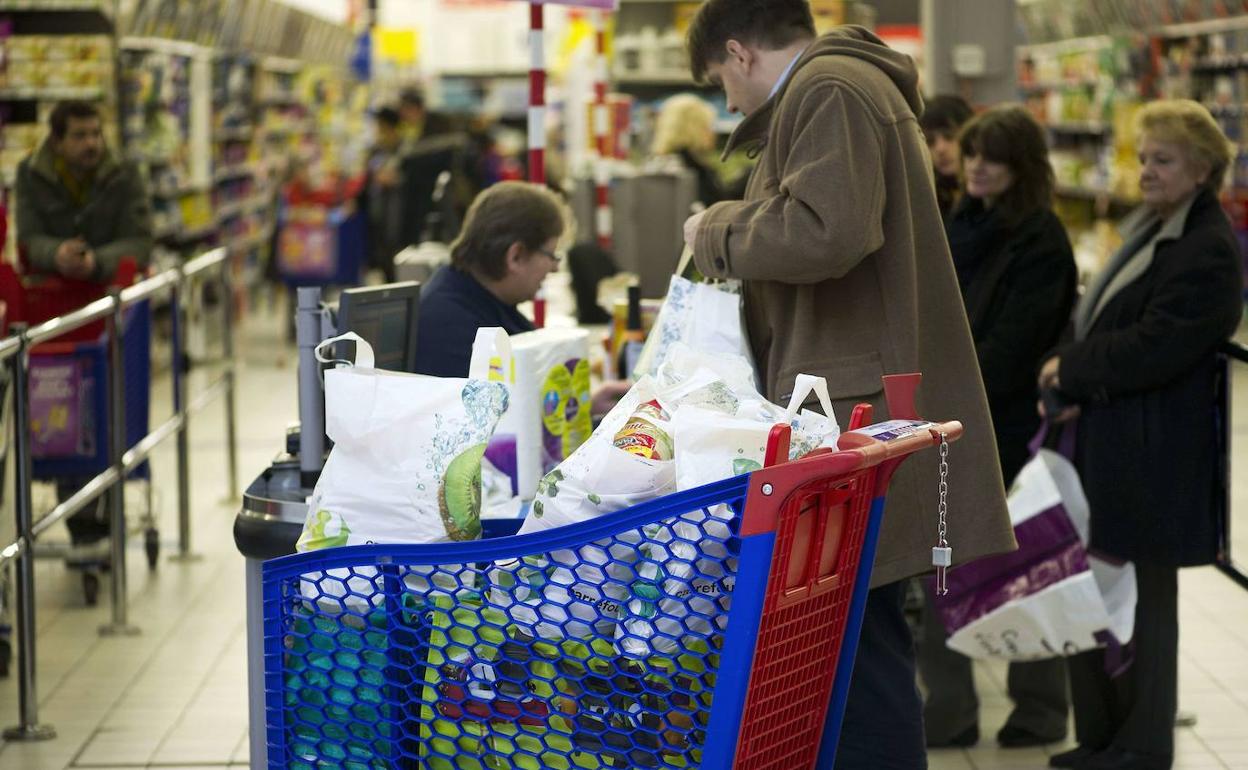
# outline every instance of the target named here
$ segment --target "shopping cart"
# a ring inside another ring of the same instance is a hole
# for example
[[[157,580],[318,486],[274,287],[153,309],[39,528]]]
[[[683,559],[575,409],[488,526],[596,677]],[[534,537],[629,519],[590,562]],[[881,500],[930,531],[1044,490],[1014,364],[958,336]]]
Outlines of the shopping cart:
[[[108,341],[103,321],[96,321],[31,349],[28,375],[30,396],[32,477],[38,480],[62,483],[90,479],[110,466],[107,381]],[[8,306],[8,320],[35,324],[74,311],[104,295],[107,286],[55,276],[18,276],[9,265],[0,266],[0,281],[5,287],[2,298]],[[123,315],[123,354],[126,430],[126,447],[133,446],[147,434],[149,423],[151,308],[147,301],[128,308]],[[159,559],[159,533],[153,515],[149,467],[146,462],[133,470],[126,479],[143,482],[147,507],[141,519],[149,567],[154,569]],[[83,564],[83,589],[88,604],[95,604],[100,580],[96,569],[103,564]],[[134,260],[122,260],[111,285],[120,288],[132,284],[139,274]]]
[[[347,192],[331,196],[303,194],[293,185],[284,193],[279,211],[276,266],[282,281],[289,286],[356,286],[361,282],[366,260],[367,233],[364,218],[353,206],[338,202],[345,196],[352,195],[352,186],[348,185]]]
[[[482,541],[432,545],[363,545],[295,555],[266,562],[263,569],[265,682],[269,767],[571,770],[575,768],[831,768],[861,625],[887,485],[898,465],[914,451],[962,435],[960,423],[929,424],[913,416],[917,374],[885,379],[896,437],[884,442],[853,431],[842,436],[838,447],[788,463],[788,427],[774,429],[764,469],[567,527],[519,536],[490,537],[489,527]],[[850,429],[868,426],[871,407],[856,408]]]

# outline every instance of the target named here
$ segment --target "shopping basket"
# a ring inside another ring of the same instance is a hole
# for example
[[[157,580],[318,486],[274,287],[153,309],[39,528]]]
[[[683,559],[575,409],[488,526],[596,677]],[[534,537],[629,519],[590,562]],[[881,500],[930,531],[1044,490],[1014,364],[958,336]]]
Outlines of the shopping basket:
[[[35,478],[48,480],[92,477],[109,467],[107,366],[108,344],[104,321],[96,321],[32,348],[29,363],[32,469]],[[46,275],[18,275],[7,265],[0,272],[10,312],[10,320],[36,324],[76,310],[105,295],[107,285]],[[130,307],[123,314],[123,358],[127,447],[132,447],[147,434],[149,423],[151,308],[146,300]],[[127,258],[120,263],[111,286],[122,287],[132,284],[137,276],[135,260]],[[149,471],[145,462],[132,476],[146,478]]]
[[[280,210],[276,259],[278,272],[283,282],[291,286],[337,285],[354,286],[360,283],[366,259],[365,251],[367,240],[366,224],[361,214],[342,206],[321,205],[314,201],[296,203],[285,199]]]
[[[829,450],[570,526],[524,535],[440,545],[362,545],[306,553],[265,562],[263,573],[265,690],[269,768],[419,768],[423,770],[570,770],[574,768],[831,768],[861,625],[888,481],[906,455],[962,433],[961,424],[919,422],[912,412],[917,375],[885,379],[896,437],[884,442],[858,431],[842,435],[837,452]],[[768,445],[768,459],[788,458],[788,427],[776,428]],[[858,406],[850,429],[866,427],[872,409]]]

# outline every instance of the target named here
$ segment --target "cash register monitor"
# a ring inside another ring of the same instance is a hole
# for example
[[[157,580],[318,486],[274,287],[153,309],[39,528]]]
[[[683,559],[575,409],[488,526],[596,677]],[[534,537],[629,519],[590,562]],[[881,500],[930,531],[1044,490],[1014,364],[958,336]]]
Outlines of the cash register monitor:
[[[420,283],[408,281],[377,286],[346,289],[340,294],[336,325],[339,334],[351,331],[365,339],[374,348],[376,368],[393,371],[414,372],[416,361],[416,347]]]

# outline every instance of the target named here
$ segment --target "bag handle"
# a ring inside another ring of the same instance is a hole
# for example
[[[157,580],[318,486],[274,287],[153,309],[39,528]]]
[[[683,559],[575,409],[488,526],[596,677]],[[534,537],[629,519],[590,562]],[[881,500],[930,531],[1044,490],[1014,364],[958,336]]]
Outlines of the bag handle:
[[[816,393],[821,407],[826,417],[833,418],[833,409],[825,378],[807,374],[798,374],[795,380],[794,390],[787,409],[790,419],[796,416],[804,403],[812,392]]]
[[[364,368],[375,368],[375,357],[373,348],[368,342],[354,332],[349,332],[325,340],[316,346],[314,353],[317,360],[322,363],[344,364],[355,367]],[[355,361],[326,357],[322,351],[328,347],[344,341],[350,341],[355,343]]]
[[[503,382],[508,385],[514,384],[515,379],[514,358],[509,335],[501,327],[483,327],[478,329],[473,345],[468,375],[469,379]]]

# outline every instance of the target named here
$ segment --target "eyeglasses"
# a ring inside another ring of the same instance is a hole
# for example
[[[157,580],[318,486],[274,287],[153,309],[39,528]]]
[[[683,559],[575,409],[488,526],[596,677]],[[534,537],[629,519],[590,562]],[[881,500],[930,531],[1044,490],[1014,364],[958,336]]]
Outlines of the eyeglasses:
[[[549,258],[554,264],[557,267],[562,263],[563,255],[546,249],[541,247],[534,249],[535,252]]]

